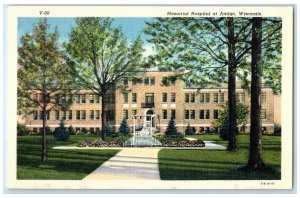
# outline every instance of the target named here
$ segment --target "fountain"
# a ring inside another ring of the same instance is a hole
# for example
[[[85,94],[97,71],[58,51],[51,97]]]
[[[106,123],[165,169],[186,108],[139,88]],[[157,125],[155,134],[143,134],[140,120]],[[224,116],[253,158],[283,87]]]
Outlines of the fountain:
[[[156,115],[134,115],[132,116],[133,120],[133,137],[126,141],[125,140],[124,146],[129,146],[134,147],[134,146],[138,147],[151,146],[149,147],[156,146],[160,146],[162,145],[158,140],[153,137],[152,138],[153,133],[157,131],[157,129],[154,125],[153,127],[153,120],[155,116]],[[144,118],[144,121],[143,126],[141,130],[138,130],[136,126],[136,121],[137,117],[139,119]]]

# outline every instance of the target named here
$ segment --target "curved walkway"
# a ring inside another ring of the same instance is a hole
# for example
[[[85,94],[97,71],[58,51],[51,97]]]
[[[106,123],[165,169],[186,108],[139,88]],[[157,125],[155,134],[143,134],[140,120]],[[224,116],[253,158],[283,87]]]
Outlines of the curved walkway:
[[[84,178],[84,180],[107,179],[133,179],[156,180],[160,180],[159,170],[158,165],[158,153],[161,148],[123,148],[121,151],[104,163],[94,171],[90,174]]]
[[[158,161],[158,154],[159,150],[163,148],[168,149],[198,149],[219,150],[223,150],[227,149],[224,146],[215,144],[211,141],[205,141],[205,147],[168,147],[139,147],[135,148],[123,147],[92,147],[94,148],[88,147],[62,146],[54,147],[54,149],[122,149],[116,155],[105,162],[90,174],[83,179],[85,180],[90,180],[113,179],[117,180],[121,179],[146,180],[160,180]],[[190,138],[191,140],[194,138]]]

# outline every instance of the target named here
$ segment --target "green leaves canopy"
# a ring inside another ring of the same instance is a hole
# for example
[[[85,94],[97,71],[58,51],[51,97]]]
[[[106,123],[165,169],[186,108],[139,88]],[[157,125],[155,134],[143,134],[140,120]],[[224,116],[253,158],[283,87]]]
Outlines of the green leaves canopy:
[[[76,81],[82,86],[91,90],[97,94],[101,95],[123,78],[127,78],[129,79],[137,75],[141,72],[142,62],[142,54],[143,50],[142,45],[142,41],[139,37],[130,44],[127,43],[126,39],[123,35],[120,28],[114,28],[111,24],[113,19],[105,18],[89,17],[91,18],[76,18],[76,26],[71,30],[69,42],[64,44],[64,46],[68,54],[68,62],[72,68],[74,79]]]
[[[49,26],[46,19],[44,19],[39,21],[37,25],[34,28],[32,34],[26,34],[21,37],[21,45],[18,49],[18,62],[19,66],[18,73],[18,110],[22,113],[27,113],[38,107],[42,108],[46,105],[47,110],[61,106],[65,106],[67,109],[68,103],[62,104],[55,100],[55,94],[66,94],[70,82],[68,76],[68,68],[65,63],[63,55],[59,49],[58,42],[58,38],[59,36],[57,30],[51,33],[48,32]],[[43,99],[33,96],[41,93],[45,98]]]

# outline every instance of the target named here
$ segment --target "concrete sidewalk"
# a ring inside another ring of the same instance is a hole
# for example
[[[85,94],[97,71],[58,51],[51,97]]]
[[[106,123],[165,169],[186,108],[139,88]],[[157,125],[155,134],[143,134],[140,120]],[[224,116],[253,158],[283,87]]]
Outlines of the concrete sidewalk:
[[[129,179],[156,180],[160,180],[159,170],[158,165],[158,153],[161,148],[122,148],[122,150],[113,157],[104,163],[94,171],[83,179],[86,180],[109,179]]]

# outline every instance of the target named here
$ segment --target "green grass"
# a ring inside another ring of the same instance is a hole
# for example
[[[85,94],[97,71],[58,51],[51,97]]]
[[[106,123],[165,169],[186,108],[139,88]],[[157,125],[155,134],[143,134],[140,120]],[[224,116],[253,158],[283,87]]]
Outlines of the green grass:
[[[159,167],[161,179],[166,180],[258,180],[281,179],[281,143],[280,136],[262,136],[263,150],[263,159],[266,164],[271,166],[276,169],[276,174],[262,173],[248,173],[236,170],[238,168],[246,164],[248,157],[249,139],[249,135],[239,135],[238,140],[239,150],[235,152],[211,150],[178,150],[164,149],[159,152]],[[218,135],[195,135],[190,137],[199,138],[204,141],[208,140],[212,140],[219,144],[226,146],[227,142],[219,139]]]
[[[78,145],[79,142],[87,138],[99,139],[99,136],[90,136],[83,135],[79,136],[71,136],[69,141],[63,142],[57,141],[51,136],[47,136],[47,162],[41,162],[41,136],[18,136],[17,147],[17,179],[34,179],[73,180],[80,180],[93,171],[103,163],[120,151],[115,149],[105,150],[81,150],[77,149],[71,150],[60,150],[52,149],[53,146],[72,145]]]

